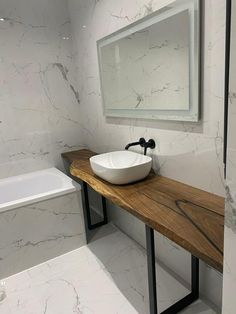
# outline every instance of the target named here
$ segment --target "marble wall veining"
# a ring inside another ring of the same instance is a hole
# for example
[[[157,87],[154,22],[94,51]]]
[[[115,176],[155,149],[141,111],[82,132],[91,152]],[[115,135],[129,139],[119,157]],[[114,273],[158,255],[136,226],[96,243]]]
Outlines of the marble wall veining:
[[[96,235],[90,244],[20,273],[5,279],[7,299],[0,304],[0,310],[1,314],[82,314],[149,314],[147,279],[146,255],[144,249],[121,232],[109,224],[96,231]],[[161,265],[156,264],[158,275],[158,301],[159,311],[166,309],[183,295],[188,293],[188,289]],[[183,311],[182,314],[216,314],[214,308],[210,308],[206,303],[199,300]]]
[[[235,293],[236,291],[236,253],[235,249],[236,243],[236,143],[235,139],[236,129],[236,55],[236,42],[235,38],[236,30],[236,5],[234,1],[232,1],[232,16],[231,35],[230,68],[229,97],[228,120],[228,129],[227,152],[227,165],[226,186],[227,196],[225,216],[225,231],[224,266],[223,289],[223,314],[234,314],[236,307]]]
[[[96,44],[97,40],[133,22],[172,1],[154,0],[156,1],[138,0],[125,1],[91,0],[85,1],[69,0],[69,6],[75,42],[75,53],[77,62],[78,86],[80,93],[82,119],[84,127],[82,133],[87,145],[92,149],[99,152],[124,148],[127,143],[143,136],[147,139],[151,137],[155,139],[157,146],[153,153],[155,168],[164,175],[220,195],[224,195],[222,156],[223,130],[223,116],[224,108],[223,103],[224,81],[224,49],[225,27],[225,0],[214,1],[210,0],[205,2],[205,27],[203,49],[203,80],[202,121],[198,123],[183,123],[114,118],[104,118],[101,97]]]
[[[153,165],[156,171],[166,176],[220,195],[224,195],[224,186],[222,156],[223,137],[224,53],[225,25],[225,0],[212,0],[204,1],[204,14],[203,73],[202,120],[198,123],[185,123],[114,118],[104,118],[102,107],[96,45],[97,40],[147,15],[173,1],[169,0],[67,0],[30,0],[1,0],[0,5],[0,51],[0,178],[48,167],[52,165],[63,169],[60,153],[64,151],[73,150],[85,145],[97,152],[122,149],[127,143],[142,137],[155,139],[157,146],[153,153]],[[186,278],[186,269],[190,266],[188,254],[163,237],[157,236],[159,258],[181,275]],[[201,264],[201,292],[219,307],[221,306],[221,275]],[[142,244],[143,240],[143,226],[118,208],[110,212],[110,217],[129,235]],[[234,207],[228,205],[233,203],[228,201],[226,237],[226,247],[234,237]],[[232,266],[235,256],[226,255],[225,270],[225,287],[229,287],[234,276]],[[232,89],[231,98],[233,104],[235,96]],[[227,277],[228,269],[233,274]],[[233,156],[233,148],[228,156]],[[228,296],[224,298],[226,305]]]
[[[77,88],[72,49],[71,29],[67,3],[63,0],[30,0],[1,0],[0,5],[0,18],[5,20],[0,20],[0,156],[0,177],[5,177],[48,167],[53,165],[62,168],[60,155],[61,151],[76,149],[83,143],[80,134],[80,95]]]
[[[74,50],[76,60],[78,79],[78,88],[80,92],[81,110],[83,125],[82,133],[88,147],[94,151],[101,152],[123,149],[126,144],[141,137],[152,138],[156,141],[156,149],[151,153],[153,157],[153,163],[155,170],[163,175],[219,195],[225,195],[223,173],[222,150],[223,143],[224,91],[224,56],[225,34],[225,0],[212,0],[204,1],[204,31],[202,52],[203,58],[202,70],[203,74],[202,93],[202,120],[198,123],[183,123],[116,118],[104,118],[103,113],[100,88],[96,42],[97,40],[151,13],[172,1],[168,0],[132,0],[128,1],[102,0],[69,0],[69,7],[75,43]],[[190,266],[188,254],[179,248],[175,248],[172,243],[162,237],[158,237],[159,259],[164,261],[182,275],[186,277],[186,269]],[[221,294],[222,276],[202,263],[201,268],[201,281],[202,285],[201,292],[220,307],[221,303]],[[143,226],[116,207],[111,213],[111,218],[122,229],[142,244],[143,238]]]
[[[189,90],[190,86],[189,81],[189,29],[185,27],[189,22],[189,11],[184,11],[158,22],[153,21],[154,25],[145,28],[141,31],[137,31],[131,35],[132,28],[127,35],[123,34],[124,38],[118,39],[109,43],[100,43],[100,53],[101,77],[103,88],[104,107],[107,109],[136,109],[135,112],[142,110],[189,110]],[[133,111],[131,117],[136,114]],[[120,32],[117,36],[121,36]],[[145,114],[143,111],[141,115]]]

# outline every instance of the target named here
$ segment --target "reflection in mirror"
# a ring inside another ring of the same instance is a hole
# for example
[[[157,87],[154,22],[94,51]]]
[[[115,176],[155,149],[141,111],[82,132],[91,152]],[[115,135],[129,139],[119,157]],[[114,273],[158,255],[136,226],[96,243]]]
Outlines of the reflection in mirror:
[[[199,42],[199,1],[193,0],[188,1],[178,0],[160,12],[153,14],[148,18],[143,19],[105,38],[98,41],[99,62],[104,111],[106,116],[115,116],[149,118],[173,120],[198,121],[199,117],[199,59],[200,55]]]

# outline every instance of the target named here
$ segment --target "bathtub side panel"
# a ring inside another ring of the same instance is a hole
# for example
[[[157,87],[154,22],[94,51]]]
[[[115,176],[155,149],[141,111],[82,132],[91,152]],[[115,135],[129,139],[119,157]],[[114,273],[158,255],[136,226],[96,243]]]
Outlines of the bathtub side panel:
[[[50,259],[78,248],[85,244],[85,235],[83,213],[82,209],[81,194],[80,190],[72,193],[62,196],[43,201],[22,207],[0,214],[0,278],[4,278]]]

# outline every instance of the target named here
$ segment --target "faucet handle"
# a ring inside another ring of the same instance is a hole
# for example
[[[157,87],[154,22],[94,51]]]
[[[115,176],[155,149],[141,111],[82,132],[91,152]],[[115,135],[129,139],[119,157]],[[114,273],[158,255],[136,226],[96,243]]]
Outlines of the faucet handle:
[[[145,143],[143,147],[144,147],[144,154],[145,156],[147,152],[147,148],[149,148],[154,149],[156,145],[154,140],[152,139],[150,139],[146,142]]]
[[[148,147],[152,149],[154,149],[156,146],[155,141],[153,139],[149,139],[147,143],[148,143]]]
[[[141,147],[145,147],[146,141],[144,138],[140,138],[139,141]]]

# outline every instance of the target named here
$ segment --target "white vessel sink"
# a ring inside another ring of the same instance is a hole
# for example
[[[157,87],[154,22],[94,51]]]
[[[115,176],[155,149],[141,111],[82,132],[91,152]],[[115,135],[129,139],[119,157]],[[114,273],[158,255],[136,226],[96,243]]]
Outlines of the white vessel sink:
[[[96,175],[105,180],[113,184],[117,184],[119,185],[126,184],[140,180],[146,177],[149,173],[151,169],[152,162],[152,158],[148,156],[143,155],[133,152],[125,150],[126,151],[118,151],[106,153],[94,156],[90,158],[90,164],[93,171]]]

